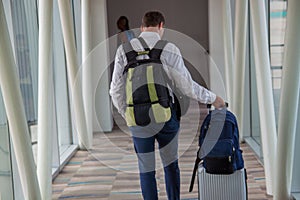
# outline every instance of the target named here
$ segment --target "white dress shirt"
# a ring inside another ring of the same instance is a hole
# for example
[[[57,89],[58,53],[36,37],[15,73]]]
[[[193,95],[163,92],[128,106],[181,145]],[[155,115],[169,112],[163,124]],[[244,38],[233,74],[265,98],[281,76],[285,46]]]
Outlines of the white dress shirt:
[[[177,88],[179,88],[182,93],[202,103],[209,104],[213,103],[216,99],[216,95],[210,91],[205,88],[201,86],[193,80],[183,61],[180,51],[174,44],[169,42],[165,47],[162,52],[161,56],[161,60],[164,69],[169,78],[173,81]],[[120,114],[124,117],[125,111],[127,106],[126,103],[126,94],[125,90],[126,78],[126,74],[123,74],[124,68],[127,64],[127,60],[122,44],[117,50],[115,59],[114,68],[110,89],[110,94],[112,98],[112,102],[117,109]],[[142,32],[139,37],[142,37],[145,41],[150,49],[153,48],[157,41],[161,39],[158,33],[154,32]],[[134,50],[138,51],[142,51],[144,50],[137,38],[131,40],[131,44]]]

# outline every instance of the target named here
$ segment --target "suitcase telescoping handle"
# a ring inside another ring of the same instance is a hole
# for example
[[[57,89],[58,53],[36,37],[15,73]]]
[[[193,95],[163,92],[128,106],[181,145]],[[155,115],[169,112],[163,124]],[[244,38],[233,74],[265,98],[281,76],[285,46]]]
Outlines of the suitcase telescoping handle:
[[[211,110],[212,104],[207,104],[207,108],[210,110]],[[227,108],[228,108],[229,105],[228,102],[225,102],[226,109]]]

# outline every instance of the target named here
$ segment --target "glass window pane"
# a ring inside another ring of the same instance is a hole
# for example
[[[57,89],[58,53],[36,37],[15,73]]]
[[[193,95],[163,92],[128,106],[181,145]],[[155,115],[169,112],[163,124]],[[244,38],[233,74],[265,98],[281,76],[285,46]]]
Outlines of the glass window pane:
[[[13,199],[12,175],[11,164],[11,156],[10,145],[8,127],[6,117],[5,109],[3,103],[1,92],[0,93],[0,161],[1,159],[0,166],[0,199]]]
[[[18,70],[21,92],[25,109],[26,118],[28,122],[33,123],[37,121],[37,60],[38,50],[37,46],[38,42],[37,21],[36,6],[35,1],[26,2],[21,0],[17,0],[15,1],[11,1],[12,16],[13,30],[15,57]],[[30,6],[27,4],[30,3]]]
[[[269,15],[270,21],[270,50],[271,66],[272,76],[273,90],[275,110],[276,124],[278,121],[278,116],[280,96],[281,83],[282,73],[283,58],[284,46],[284,40],[286,25],[287,5],[287,1],[283,0],[270,0],[270,11]]]
[[[254,50],[253,41],[253,29],[251,20],[252,20],[250,16],[249,33],[249,39],[250,37],[249,46],[249,58],[250,78],[250,92],[251,112],[251,118],[250,116],[251,122],[250,120],[251,126],[251,138],[259,145],[257,146],[261,146],[261,135],[260,120],[259,109],[258,100],[257,81],[256,70],[254,54],[255,48]],[[258,153],[261,150],[257,150]],[[263,155],[259,155],[257,156],[261,156]]]
[[[56,118],[59,146],[60,156],[64,153],[73,142],[72,133],[71,123],[70,119],[69,98],[66,65],[64,46],[63,37],[62,35],[61,24],[57,2],[58,1],[54,1],[53,30],[53,56],[54,78],[55,104],[56,108]]]
[[[13,35],[10,37],[13,37],[15,58],[19,77],[21,93],[23,101],[26,117],[28,124],[31,136],[33,146],[33,151],[35,160],[36,160],[37,150],[37,126],[32,126],[37,124],[37,111],[38,103],[37,99],[38,81],[38,31],[36,1],[34,0],[26,1],[20,0],[11,1],[11,14],[13,30]]]

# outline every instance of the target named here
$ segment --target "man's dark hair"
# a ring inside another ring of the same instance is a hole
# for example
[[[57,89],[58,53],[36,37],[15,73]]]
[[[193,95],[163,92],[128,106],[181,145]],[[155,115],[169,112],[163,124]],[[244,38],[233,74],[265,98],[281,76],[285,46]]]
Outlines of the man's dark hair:
[[[145,27],[154,27],[158,26],[161,22],[164,24],[165,24],[165,20],[163,14],[157,11],[151,11],[147,12],[144,16],[142,20],[142,25]]]

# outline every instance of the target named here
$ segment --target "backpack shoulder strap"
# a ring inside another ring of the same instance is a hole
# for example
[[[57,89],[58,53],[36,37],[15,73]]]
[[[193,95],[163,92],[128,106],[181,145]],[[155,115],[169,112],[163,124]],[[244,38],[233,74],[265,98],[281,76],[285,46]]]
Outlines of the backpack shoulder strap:
[[[135,51],[132,46],[129,40],[128,42],[126,42],[122,44],[124,52],[125,52],[125,55],[127,59],[127,64],[124,69],[123,72],[124,75],[128,70],[130,68],[131,64],[136,63],[137,61],[136,57],[138,56],[138,52]]]
[[[150,51],[150,49],[145,41],[142,37],[139,37],[138,39],[140,42],[145,51]]]
[[[168,41],[164,40],[159,40],[151,50],[149,54],[149,57],[153,59],[160,59],[161,54],[165,46],[167,45]]]
[[[131,63],[132,61],[136,61],[136,56],[137,58],[138,54],[133,48],[130,42],[130,41],[123,43],[122,45],[127,59],[127,63]]]

